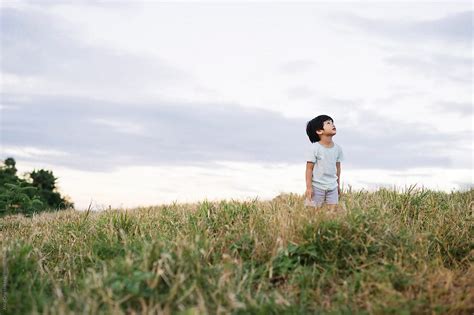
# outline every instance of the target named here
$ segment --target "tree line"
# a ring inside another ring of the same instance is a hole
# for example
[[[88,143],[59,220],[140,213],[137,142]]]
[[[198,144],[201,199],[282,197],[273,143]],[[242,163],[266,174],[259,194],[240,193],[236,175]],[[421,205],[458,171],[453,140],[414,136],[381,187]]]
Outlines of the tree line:
[[[0,215],[13,214],[21,213],[27,215],[43,211],[60,210],[74,207],[74,205],[67,197],[63,197],[57,190],[56,182],[57,178],[53,175],[52,171],[41,169],[26,173],[22,178],[17,175],[16,161],[12,157],[8,157],[0,166]]]

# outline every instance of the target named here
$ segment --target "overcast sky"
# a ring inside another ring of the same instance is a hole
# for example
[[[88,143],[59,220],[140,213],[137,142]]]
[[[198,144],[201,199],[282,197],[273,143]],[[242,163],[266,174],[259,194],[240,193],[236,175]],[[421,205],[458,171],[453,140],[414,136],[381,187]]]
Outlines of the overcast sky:
[[[471,1],[375,3],[358,1],[348,2],[278,3],[169,3],[125,1],[7,1],[1,1],[1,49],[0,158],[14,157],[21,173],[41,168],[51,169],[57,177],[61,192],[70,196],[78,208],[86,208],[90,202],[96,207],[130,207],[171,202],[192,202],[207,199],[272,198],[282,192],[303,193],[306,152],[310,143],[305,133],[306,122],[321,113],[334,118],[339,133],[332,139],[345,151],[341,177],[344,187],[375,189],[382,186],[403,187],[410,184],[448,191],[472,186],[473,144],[473,56],[472,52],[473,12]]]

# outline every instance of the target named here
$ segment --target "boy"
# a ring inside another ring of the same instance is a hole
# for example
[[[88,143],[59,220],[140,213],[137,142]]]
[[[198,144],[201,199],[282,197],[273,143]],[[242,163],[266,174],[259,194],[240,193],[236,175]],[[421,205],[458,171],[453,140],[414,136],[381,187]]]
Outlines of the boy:
[[[308,122],[306,132],[312,144],[307,156],[306,171],[306,182],[305,205],[320,208],[325,200],[329,208],[329,211],[335,211],[340,193],[340,184],[341,162],[343,159],[343,153],[341,147],[332,141],[332,137],[337,134],[333,119],[326,115],[320,115]]]

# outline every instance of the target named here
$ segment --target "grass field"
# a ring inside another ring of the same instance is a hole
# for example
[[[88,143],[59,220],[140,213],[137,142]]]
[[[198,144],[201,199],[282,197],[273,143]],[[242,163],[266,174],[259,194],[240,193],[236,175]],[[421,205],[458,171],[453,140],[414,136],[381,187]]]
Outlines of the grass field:
[[[70,210],[36,215],[31,218],[12,216],[0,218],[0,231],[2,250],[2,296],[0,314],[11,314],[295,314],[319,313],[332,314],[474,314],[474,236],[473,191],[445,193],[411,187],[400,191],[381,189],[375,192],[347,191],[342,195],[339,214],[328,214],[303,207],[303,199],[301,195],[283,194],[271,201],[230,201],[177,204],[124,211],[82,212]]]

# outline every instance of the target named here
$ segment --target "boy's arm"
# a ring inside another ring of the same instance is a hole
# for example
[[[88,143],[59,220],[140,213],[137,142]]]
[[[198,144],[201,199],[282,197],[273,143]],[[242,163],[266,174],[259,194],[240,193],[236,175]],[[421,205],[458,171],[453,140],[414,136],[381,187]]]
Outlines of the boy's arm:
[[[316,165],[312,162],[309,162],[309,160],[306,164],[306,172],[305,176],[306,186],[306,192],[305,194],[307,199],[311,199],[312,193],[312,180],[314,165]]]
[[[341,162],[336,162],[336,170],[337,176],[338,190],[340,194],[340,182],[341,166]]]

